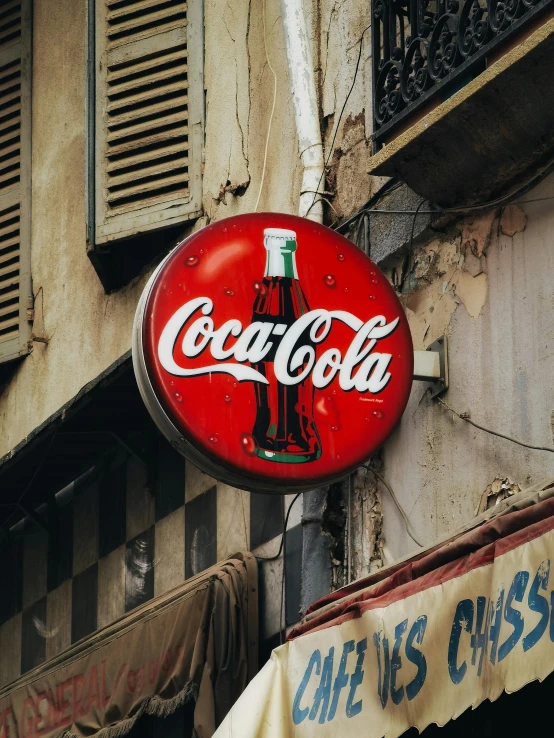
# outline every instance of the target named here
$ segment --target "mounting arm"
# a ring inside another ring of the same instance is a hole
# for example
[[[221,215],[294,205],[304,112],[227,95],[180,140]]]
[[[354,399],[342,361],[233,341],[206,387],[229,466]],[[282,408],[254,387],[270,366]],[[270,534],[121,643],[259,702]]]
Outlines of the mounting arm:
[[[426,351],[414,351],[414,380],[424,381],[432,383],[432,388],[431,396],[434,397],[446,391],[449,385],[448,360],[448,352],[447,339],[444,334],[439,339],[429,346]]]

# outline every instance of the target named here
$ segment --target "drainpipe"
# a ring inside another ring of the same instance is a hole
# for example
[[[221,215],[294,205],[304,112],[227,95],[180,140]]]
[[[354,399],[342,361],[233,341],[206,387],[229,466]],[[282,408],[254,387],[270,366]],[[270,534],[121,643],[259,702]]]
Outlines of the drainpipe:
[[[302,552],[301,614],[304,615],[307,609],[311,604],[331,591],[332,571],[330,551],[331,545],[331,538],[322,532],[323,519],[329,487],[325,487],[304,493],[303,498],[303,509],[301,522],[303,531]]]
[[[302,0],[281,0],[280,2],[289,72],[295,112],[296,125],[299,143],[299,153],[303,167],[303,173],[298,215],[320,223],[323,219],[323,209],[321,200],[314,201],[316,194],[324,189],[324,162],[312,56],[302,4]]]

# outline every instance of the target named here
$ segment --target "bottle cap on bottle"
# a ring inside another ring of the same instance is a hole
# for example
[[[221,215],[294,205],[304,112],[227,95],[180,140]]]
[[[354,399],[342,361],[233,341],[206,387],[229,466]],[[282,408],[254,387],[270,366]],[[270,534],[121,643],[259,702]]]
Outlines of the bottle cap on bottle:
[[[277,228],[266,228],[264,231],[264,245],[267,252],[266,270],[265,277],[286,277],[298,279],[295,258],[295,253],[297,248],[296,237],[296,233],[292,230]]]
[[[296,232],[287,229],[277,228],[266,228],[264,231],[264,245],[267,250],[278,250],[282,253],[291,253],[295,251],[297,247],[296,238]]]

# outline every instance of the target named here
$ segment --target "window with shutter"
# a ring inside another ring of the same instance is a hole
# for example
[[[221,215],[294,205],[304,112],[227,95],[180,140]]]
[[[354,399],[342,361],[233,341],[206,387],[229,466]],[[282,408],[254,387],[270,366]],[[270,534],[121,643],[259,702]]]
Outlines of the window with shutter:
[[[203,51],[200,0],[101,0],[97,0],[96,43],[95,243],[100,245],[174,225],[198,216],[201,210],[201,156],[203,141]]]
[[[9,0],[0,3],[0,363],[15,359],[27,353],[30,334],[29,311],[32,307],[30,271],[31,91],[31,0]]]

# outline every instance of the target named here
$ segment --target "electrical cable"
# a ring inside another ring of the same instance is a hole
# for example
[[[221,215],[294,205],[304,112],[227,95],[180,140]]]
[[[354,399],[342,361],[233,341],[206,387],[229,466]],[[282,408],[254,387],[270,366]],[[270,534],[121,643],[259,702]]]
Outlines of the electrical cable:
[[[286,521],[282,538],[283,557],[282,564],[281,591],[279,619],[279,635],[280,645],[283,645],[283,631],[286,627],[285,599],[286,573]],[[289,512],[292,506],[292,502],[289,508]]]
[[[329,153],[322,172],[320,176],[312,204],[309,207],[304,217],[308,217],[307,216],[316,203],[317,196],[328,165],[333,152],[335,141],[346,106],[351,95],[355,85],[360,64],[363,46],[363,41],[365,34],[372,27],[369,24],[363,31],[360,37],[359,44],[359,50],[352,83],[343,104],[331,142]]]
[[[261,561],[270,561],[275,560],[279,558],[284,547],[284,542],[290,513],[295,502],[300,497],[302,493],[298,493],[293,499],[288,507],[284,522],[282,535],[280,545],[278,551],[274,556],[268,557],[256,556],[257,559]]]
[[[267,63],[274,78],[274,82],[273,101],[266,138],[262,172],[258,195],[254,209],[254,212],[257,212],[261,197],[265,177],[270,136],[273,119],[276,105],[277,89],[277,76],[272,66],[268,55],[266,29],[266,22],[265,18],[266,14],[266,0],[263,0],[262,12],[263,20],[263,25],[264,45]]]
[[[424,215],[469,214],[512,203],[521,205],[554,200],[554,196],[544,197],[518,201],[524,194],[537,185],[554,170],[554,158],[541,172],[519,188],[506,195],[491,201],[477,205],[464,208],[444,208],[437,206],[433,209],[426,210],[400,209],[389,210],[369,207],[369,201],[358,211],[335,229],[338,233],[342,233],[355,220],[365,213],[381,215]],[[400,182],[397,186],[404,184]]]
[[[390,193],[401,187],[404,183],[393,178],[392,178],[383,184],[379,189],[362,207],[359,211],[350,217],[336,228],[335,230],[340,233],[344,233],[357,218],[366,213],[379,212],[395,212],[393,211],[384,211],[371,210],[371,206],[379,201],[385,194]]]
[[[24,497],[34,482],[48,455],[56,435],[55,431],[51,437],[45,452],[33,474],[30,480],[21,494],[17,502],[13,503],[16,509],[22,502]],[[0,531],[6,529],[11,521],[16,516],[16,512],[14,510],[0,526]]]
[[[284,598],[286,574],[286,533],[290,514],[293,506],[302,493],[297,493],[288,507],[284,522],[279,549],[275,555],[270,557],[255,556],[258,561],[272,561],[278,559],[283,551],[282,575],[281,582],[281,592],[279,618],[279,630],[280,646],[283,642],[283,618]]]
[[[451,407],[443,400],[439,397],[436,397],[439,403],[445,407],[460,419],[467,422],[476,428],[491,435],[499,437],[526,448],[554,453],[554,448],[534,445],[525,442],[510,436],[487,428],[477,423],[470,418],[468,413],[459,413]]]
[[[369,466],[364,466],[364,468],[373,473],[378,480],[385,486],[404,521],[405,525],[406,531],[410,537],[418,546],[423,547],[423,544],[418,539],[414,531],[413,527],[392,488],[379,473]]]
[[[410,242],[408,259],[408,263],[407,276],[409,276],[413,268],[413,246],[415,227],[417,217],[419,213],[421,207],[424,203],[426,199],[422,199],[415,211],[413,217],[410,238]]]

